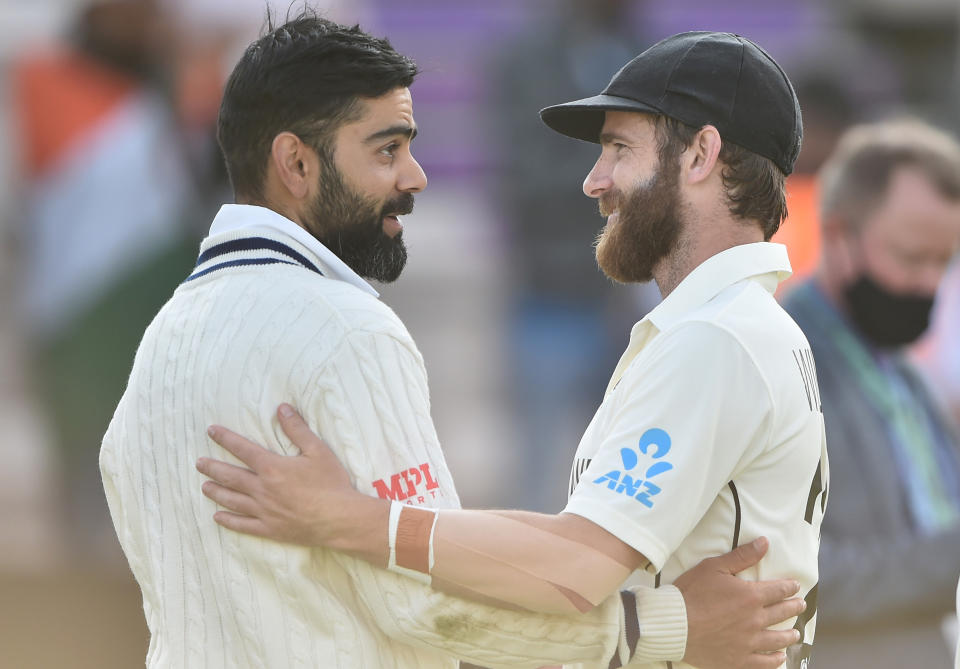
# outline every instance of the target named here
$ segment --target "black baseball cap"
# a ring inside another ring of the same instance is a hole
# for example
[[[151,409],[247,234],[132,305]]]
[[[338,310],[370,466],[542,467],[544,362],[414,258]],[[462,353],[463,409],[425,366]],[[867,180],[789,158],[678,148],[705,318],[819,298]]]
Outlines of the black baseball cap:
[[[542,120],[556,132],[597,144],[607,110],[632,111],[662,114],[697,128],[709,124],[716,127],[722,138],[772,160],[786,175],[790,174],[800,149],[802,137],[802,119],[797,96],[786,74],[770,55],[749,39],[730,33],[696,31],[681,33],[658,42],[622,67],[599,95],[545,108],[540,113]]]

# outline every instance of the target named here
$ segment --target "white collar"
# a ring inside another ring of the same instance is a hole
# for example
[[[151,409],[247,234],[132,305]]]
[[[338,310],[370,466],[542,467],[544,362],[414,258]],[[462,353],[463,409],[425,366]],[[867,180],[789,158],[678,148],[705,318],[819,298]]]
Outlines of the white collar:
[[[270,209],[256,205],[224,204],[215,217],[209,231],[210,237],[227,233],[232,233],[245,228],[268,227],[276,230],[296,240],[316,257],[325,268],[324,274],[330,278],[346,282],[378,298],[380,294],[366,281],[355,272],[323,244],[295,222]]]
[[[700,307],[726,288],[744,279],[753,278],[772,294],[780,282],[789,277],[792,272],[785,245],[776,243],[759,242],[734,246],[710,257],[688,274],[681,282],[644,320],[649,320],[662,332],[695,308]]]
[[[779,282],[789,277],[792,272],[785,246],[775,243],[762,242],[734,246],[710,257],[691,271],[668,296],[644,318],[633,326],[627,349],[616,366],[607,388],[606,395],[612,392],[638,353],[655,336],[681,320],[693,310],[705,304],[729,286],[747,279],[757,282],[770,293],[774,293]]]

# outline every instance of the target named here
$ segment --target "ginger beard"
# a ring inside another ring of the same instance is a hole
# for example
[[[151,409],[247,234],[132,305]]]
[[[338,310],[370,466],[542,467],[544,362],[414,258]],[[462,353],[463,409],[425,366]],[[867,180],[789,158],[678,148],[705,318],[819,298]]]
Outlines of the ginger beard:
[[[374,198],[357,191],[347,185],[329,152],[319,148],[320,164],[319,187],[317,197],[311,205],[305,223],[310,233],[328,248],[361,277],[387,283],[394,281],[400,276],[407,259],[407,252],[397,216],[412,213],[415,199],[411,193],[404,193],[379,204]],[[396,234],[387,235],[387,229]]]
[[[621,190],[611,190],[599,198],[600,214],[609,218],[596,243],[596,256],[599,267],[609,278],[621,283],[647,282],[654,278],[653,271],[657,264],[677,248],[682,228],[679,185],[680,166],[676,160],[666,160],[660,155],[658,169],[649,179],[636,185],[626,196]]]

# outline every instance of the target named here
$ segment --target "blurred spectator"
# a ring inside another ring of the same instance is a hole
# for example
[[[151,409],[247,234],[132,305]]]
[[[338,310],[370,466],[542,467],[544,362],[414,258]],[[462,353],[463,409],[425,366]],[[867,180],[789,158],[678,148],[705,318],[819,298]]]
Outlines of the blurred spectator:
[[[787,292],[791,284],[808,276],[814,269],[820,253],[820,228],[818,212],[818,188],[816,174],[833,149],[838,139],[855,118],[856,112],[849,93],[834,75],[818,71],[810,71],[793,79],[803,115],[804,136],[802,147],[793,172],[787,179],[787,203],[789,215],[772,240],[787,246],[793,273],[792,277],[780,285],[779,291]]]
[[[960,458],[956,433],[902,351],[926,329],[935,291],[960,243],[960,146],[946,134],[914,120],[859,126],[846,133],[821,172],[822,255],[815,277],[792,290],[784,304],[807,335],[815,355],[830,454],[831,486],[821,541],[818,633],[813,662],[826,669],[846,667],[945,669],[953,664],[941,630],[942,619],[954,609],[953,595],[960,570]]]
[[[155,0],[172,26],[168,42],[168,71],[165,76],[170,101],[182,139],[181,143],[192,167],[193,187],[206,210],[196,214],[196,223],[205,234],[209,222],[222,203],[232,199],[223,161],[215,136],[215,128],[223,86],[230,71],[246,47],[264,26],[267,12],[277,19],[298,11],[305,1],[281,0]],[[348,3],[352,20],[364,12],[366,0],[310,0],[308,4],[330,18],[344,13]]]
[[[960,262],[955,261],[942,282],[938,291],[929,332],[913,350],[918,365],[927,376],[932,384],[942,396],[955,421],[960,423],[960,344]]]
[[[49,413],[54,441],[62,456],[62,492],[70,545],[80,557],[98,557],[115,546],[99,479],[97,456],[99,444],[129,373],[129,360],[147,323],[194,263],[197,236],[183,222],[191,197],[191,174],[165,93],[170,32],[159,5],[153,0],[98,0],[81,9],[70,39],[59,48],[27,54],[14,65],[13,76],[24,194],[19,206],[22,253],[22,300],[36,367],[37,392]]]
[[[645,47],[630,16],[631,3],[621,0],[567,0],[555,15],[549,16],[524,31],[516,42],[503,48],[493,71],[491,112],[498,153],[496,194],[507,228],[512,303],[507,324],[513,407],[519,428],[517,480],[513,486],[519,493],[513,504],[540,511],[555,511],[564,504],[565,490],[555,482],[566,480],[571,458],[624,345],[623,335],[639,317],[630,290],[615,287],[599,270],[590,248],[603,222],[593,201],[582,194],[580,184],[598,154],[596,145],[561,143],[541,122],[537,111],[559,99],[586,98]]]

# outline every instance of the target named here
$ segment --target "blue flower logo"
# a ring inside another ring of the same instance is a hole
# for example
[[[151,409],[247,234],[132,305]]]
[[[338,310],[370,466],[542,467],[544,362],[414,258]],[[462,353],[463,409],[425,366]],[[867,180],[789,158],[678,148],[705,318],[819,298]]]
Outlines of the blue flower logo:
[[[651,428],[644,432],[635,448],[621,448],[620,455],[624,471],[614,470],[594,480],[594,484],[605,484],[609,490],[632,497],[645,506],[652,508],[654,502],[650,498],[660,493],[662,489],[650,480],[655,477],[673,469],[673,465],[668,461],[662,459],[671,449],[671,438],[667,432],[659,428]],[[636,469],[640,463],[641,453],[648,460],[655,460],[638,476],[626,473]]]

